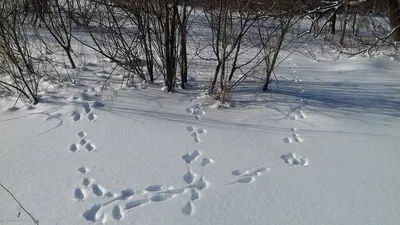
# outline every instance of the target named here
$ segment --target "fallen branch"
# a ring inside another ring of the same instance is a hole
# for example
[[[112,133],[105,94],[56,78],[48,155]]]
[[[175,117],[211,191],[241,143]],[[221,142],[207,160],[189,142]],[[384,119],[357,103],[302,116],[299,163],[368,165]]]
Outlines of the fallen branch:
[[[23,211],[33,220],[34,224],[39,225],[39,221],[34,218],[22,205],[10,191],[1,183],[0,184],[0,185],[5,191],[9,193],[9,194],[18,204]],[[20,214],[19,212],[18,217]]]

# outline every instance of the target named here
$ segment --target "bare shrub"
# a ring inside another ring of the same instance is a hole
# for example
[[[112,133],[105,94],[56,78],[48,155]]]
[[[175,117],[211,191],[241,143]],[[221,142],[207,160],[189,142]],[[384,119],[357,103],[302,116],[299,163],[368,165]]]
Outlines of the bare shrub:
[[[34,34],[32,27],[23,23],[27,15],[20,13],[21,4],[13,2],[8,3],[4,2],[0,6],[0,55],[2,59],[0,62],[0,87],[8,90],[16,94],[21,94],[34,104],[38,103],[39,82],[44,75],[40,70],[40,64],[46,62],[41,51],[36,44],[38,40]]]

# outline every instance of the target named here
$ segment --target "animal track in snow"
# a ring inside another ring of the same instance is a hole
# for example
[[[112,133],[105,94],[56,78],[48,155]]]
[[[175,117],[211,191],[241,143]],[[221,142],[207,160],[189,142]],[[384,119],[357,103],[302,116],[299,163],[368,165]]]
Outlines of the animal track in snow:
[[[75,198],[80,199],[78,200],[83,200],[85,197],[85,192],[84,190],[80,188],[76,188],[74,191],[74,194]]]
[[[85,102],[84,104],[83,102],[83,107],[85,111],[85,113],[90,113],[92,110],[89,105],[89,103]]]
[[[123,189],[125,190],[121,190],[121,193],[120,198],[123,199],[127,199],[135,194],[134,190],[130,189]]]
[[[230,173],[233,175],[237,176],[242,175],[242,172],[239,170],[234,170]]]
[[[195,190],[197,189],[192,189],[191,192],[191,199],[192,201],[196,201],[196,200],[200,199],[200,193]]]
[[[82,185],[86,187],[89,187],[91,184],[92,182],[93,181],[88,178],[84,178],[82,181]]]
[[[297,142],[302,142],[303,140],[302,136],[301,138],[300,135],[301,134],[294,132],[291,137],[286,137],[282,140],[286,143],[290,143],[294,141]]]
[[[139,199],[141,200],[136,200],[128,202],[125,207],[125,211],[135,208],[150,202],[150,200],[148,199]]]
[[[173,195],[181,194],[185,192],[186,188],[181,189],[171,188],[171,189],[164,191],[164,193],[169,194],[175,194]]]
[[[72,117],[73,121],[77,122],[78,121],[81,119],[81,114],[78,112],[74,112],[72,115]]]
[[[94,150],[95,150],[95,145],[91,143],[86,143],[85,146],[86,150],[90,152]]]
[[[115,194],[109,191],[104,194],[107,198],[108,197],[111,198],[115,196]]]
[[[84,146],[87,142],[87,140],[85,139],[81,139],[80,144],[80,145]]]
[[[199,179],[199,180],[192,184],[187,187],[190,188],[194,188],[198,190],[202,190],[208,187],[209,186],[208,182],[204,179],[204,175],[202,175]]]
[[[260,176],[263,172],[268,171],[271,169],[269,168],[262,167],[260,168],[259,168],[253,171],[254,172],[246,171],[241,175],[248,176]]]
[[[71,152],[77,152],[79,150],[78,146],[74,143],[75,144],[71,144],[69,148]]]
[[[211,158],[204,157],[202,160],[201,165],[202,166],[204,167],[208,165],[213,163],[215,161]]]
[[[192,137],[197,138],[198,136],[198,134],[195,130],[191,135]]]
[[[82,138],[86,136],[87,134],[85,132],[81,131],[82,132],[78,132],[77,135],[78,137]]]
[[[287,137],[283,138],[283,140],[285,143],[289,143],[293,142],[293,139],[290,137]]]
[[[292,166],[296,165],[305,166],[309,165],[309,160],[306,158],[304,158],[295,154],[296,153],[287,153],[289,154],[282,155],[281,158],[286,163]]]
[[[166,189],[166,186],[164,185],[152,185],[144,189],[147,191],[150,192],[156,192],[161,191]]]
[[[201,118],[205,113],[205,112],[201,106],[200,104],[197,104],[191,107],[186,108],[185,110],[186,112],[194,115],[196,120],[200,120]]]
[[[93,194],[94,194],[99,197],[103,196],[105,191],[103,189],[100,185],[97,184],[93,184],[92,186],[92,190]]]
[[[189,201],[189,203],[188,201],[182,209],[182,213],[186,214],[187,215],[192,215],[194,207],[192,203],[192,202]]]
[[[190,132],[194,132],[195,131],[195,127],[191,126],[187,126],[187,128],[186,129]]]
[[[271,169],[269,168],[262,167],[251,171],[247,170],[242,172],[239,170],[234,170],[230,173],[233,175],[238,176],[240,177],[236,180],[236,182],[230,184],[241,183],[249,183],[254,182],[257,176],[261,176],[263,172],[268,171]]]
[[[188,184],[189,184],[193,183],[194,177],[195,179],[195,174],[190,171],[190,168],[189,168],[187,173],[185,173],[184,177],[183,175],[183,180]]]
[[[100,204],[93,204],[89,209],[85,211],[82,215],[85,219],[89,221],[102,223],[105,221],[105,217],[104,213],[100,213],[98,212],[102,209],[102,205]]]
[[[238,181],[235,182],[240,183],[248,183],[252,182],[255,178],[252,176],[246,176],[242,177],[236,180]]]
[[[175,197],[175,195],[168,193],[161,193],[156,195],[155,195],[150,198],[151,201],[154,202],[160,202],[165,201],[174,197]]]
[[[119,205],[115,205],[112,210],[112,215],[115,220],[120,220],[122,219],[124,215],[123,216],[123,211],[121,209]]]
[[[100,108],[105,107],[105,104],[102,103],[98,101],[93,101],[95,102],[91,103],[90,107],[93,108]]]
[[[293,121],[295,121],[299,119],[299,118],[303,119],[307,118],[307,116],[305,112],[301,110],[300,110],[298,114],[296,115],[291,115],[289,118]]]
[[[191,114],[193,114],[194,110],[191,108],[186,108],[185,111]]]
[[[302,138],[299,136],[298,136],[293,139],[297,142],[303,142],[303,138]]]
[[[187,153],[181,157],[183,158],[181,159],[184,159],[187,164],[190,164],[197,159],[197,157],[201,155],[201,152],[196,150],[191,153]]]
[[[199,116],[203,116],[205,113],[206,112],[201,109],[197,109],[192,113]]]
[[[197,143],[201,142],[201,140],[199,136],[202,134],[205,134],[207,131],[206,130],[202,128],[198,128],[198,129],[193,126],[189,126],[185,128],[190,132],[192,137],[194,138],[194,142]]]
[[[91,112],[87,115],[87,119],[90,121],[91,121],[95,120],[97,116],[93,113]]]
[[[78,167],[78,170],[80,173],[85,174],[89,172],[88,168],[84,167],[80,167],[79,169]]]
[[[200,128],[197,129],[197,130],[198,135],[199,134],[204,134],[208,132],[204,129]]]

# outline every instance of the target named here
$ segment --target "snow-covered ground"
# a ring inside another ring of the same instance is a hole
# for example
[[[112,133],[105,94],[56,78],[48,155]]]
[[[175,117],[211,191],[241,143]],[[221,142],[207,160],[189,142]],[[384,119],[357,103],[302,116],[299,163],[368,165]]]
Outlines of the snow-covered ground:
[[[356,57],[348,59],[315,61],[295,52],[277,69],[278,83],[271,84],[271,92],[262,93],[260,81],[248,80],[230,94],[231,108],[217,108],[206,97],[199,83],[208,81],[201,66],[192,65],[190,75],[191,88],[171,94],[164,93],[160,84],[152,84],[145,88],[139,86],[118,88],[123,74],[114,73],[112,83],[99,99],[96,94],[112,69],[110,65],[94,55],[89,56],[81,67],[79,85],[55,84],[50,80],[42,83],[47,89],[41,93],[40,103],[34,107],[20,101],[14,106],[16,96],[0,99],[0,181],[41,224],[77,225],[98,223],[123,225],[128,224],[228,224],[233,225],[256,224],[340,224],[363,225],[370,224],[391,225],[400,224],[399,208],[400,166],[398,162],[400,138],[400,63],[384,55],[371,58]],[[28,215],[22,212],[18,205],[6,191],[0,188],[0,224],[33,224]]]

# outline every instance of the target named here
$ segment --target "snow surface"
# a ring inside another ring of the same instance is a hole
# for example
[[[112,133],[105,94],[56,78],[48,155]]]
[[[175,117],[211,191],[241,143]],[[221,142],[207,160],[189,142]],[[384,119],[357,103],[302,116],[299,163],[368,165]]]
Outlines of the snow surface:
[[[398,162],[400,138],[400,91],[399,62],[383,55],[372,59],[360,57],[335,61],[327,60],[315,61],[295,52],[277,69],[278,83],[271,84],[272,91],[265,93],[260,90],[260,82],[249,80],[231,93],[231,108],[219,108],[209,102],[201,88],[191,88],[171,94],[164,93],[159,84],[124,86],[120,89],[108,88],[101,97],[97,94],[112,69],[110,64],[93,55],[82,65],[77,85],[57,84],[47,81],[41,85],[48,87],[41,95],[40,105],[31,106],[19,101],[13,107],[16,97],[0,98],[0,141],[1,145],[0,164],[0,182],[9,189],[27,210],[42,224],[74,225],[99,223],[120,225],[127,224],[228,224],[232,225],[299,224],[372,224],[389,225],[400,224],[400,167]],[[30,219],[24,212],[18,217],[19,207],[7,192],[0,190],[0,224],[32,224]],[[202,68],[193,66],[191,80],[204,79]],[[118,86],[123,74],[115,73],[114,87]]]

